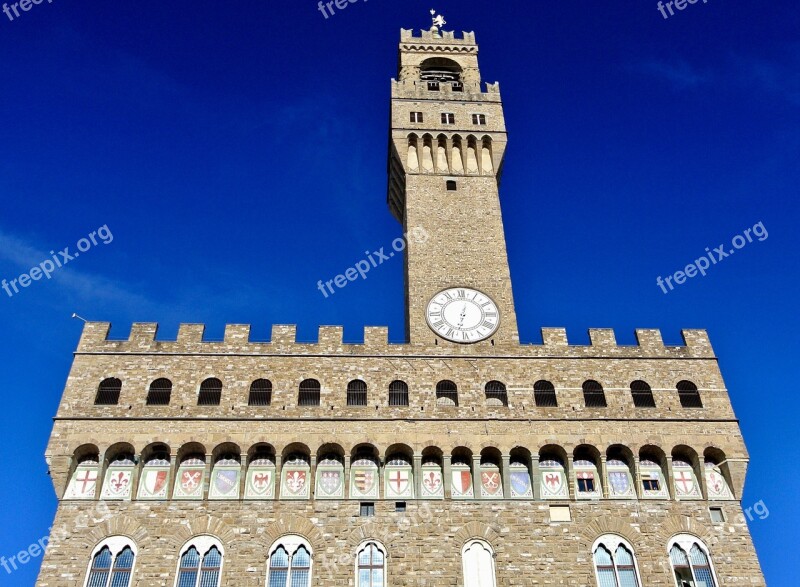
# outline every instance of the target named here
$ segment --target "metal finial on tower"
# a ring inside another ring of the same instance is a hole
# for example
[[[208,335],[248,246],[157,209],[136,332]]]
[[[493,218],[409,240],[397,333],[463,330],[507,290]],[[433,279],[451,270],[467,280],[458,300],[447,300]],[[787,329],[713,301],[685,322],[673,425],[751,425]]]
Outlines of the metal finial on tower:
[[[433,18],[433,28],[437,29],[447,24],[442,14],[437,15],[435,9],[431,9],[430,12]]]

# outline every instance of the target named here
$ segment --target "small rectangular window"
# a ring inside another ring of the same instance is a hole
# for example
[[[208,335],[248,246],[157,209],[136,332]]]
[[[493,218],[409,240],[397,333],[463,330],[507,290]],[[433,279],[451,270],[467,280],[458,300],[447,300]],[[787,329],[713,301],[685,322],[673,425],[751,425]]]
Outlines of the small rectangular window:
[[[722,523],[725,521],[723,512],[721,507],[711,507],[710,510],[711,519],[713,523]]]
[[[643,487],[645,491],[652,491],[656,492],[660,490],[659,480],[655,479],[643,479]]]
[[[440,90],[440,86],[439,82],[433,81],[429,81],[428,83],[427,81],[428,90],[431,91],[438,91]]]
[[[457,185],[456,181],[452,180],[448,180],[447,179],[446,184],[447,191],[457,191]]]
[[[360,517],[373,517],[375,514],[375,510],[374,503],[370,502],[362,502],[360,505]]]
[[[578,479],[578,491],[582,493],[591,493],[595,492],[594,479]]]
[[[423,121],[423,113],[421,112],[411,112],[410,115],[410,122],[415,123],[422,123]]]
[[[398,512],[406,512],[407,506],[406,502],[396,502],[395,507],[395,511]]]
[[[473,114],[472,116],[472,120],[474,125],[486,125],[486,115],[484,114]]]
[[[442,113],[441,116],[441,122],[444,124],[455,124],[455,120],[454,113]]]
[[[457,92],[462,92],[463,90],[463,83],[457,81],[452,83],[452,91]]]

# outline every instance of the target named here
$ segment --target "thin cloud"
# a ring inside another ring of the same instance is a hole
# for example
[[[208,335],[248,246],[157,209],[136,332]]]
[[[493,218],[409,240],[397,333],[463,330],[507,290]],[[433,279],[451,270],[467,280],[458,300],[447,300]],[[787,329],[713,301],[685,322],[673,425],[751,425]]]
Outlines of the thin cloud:
[[[682,60],[671,63],[654,60],[643,62],[635,65],[633,69],[645,74],[662,79],[670,84],[676,89],[681,90],[698,87],[706,84],[712,81],[712,77],[707,73],[702,72],[685,61]]]

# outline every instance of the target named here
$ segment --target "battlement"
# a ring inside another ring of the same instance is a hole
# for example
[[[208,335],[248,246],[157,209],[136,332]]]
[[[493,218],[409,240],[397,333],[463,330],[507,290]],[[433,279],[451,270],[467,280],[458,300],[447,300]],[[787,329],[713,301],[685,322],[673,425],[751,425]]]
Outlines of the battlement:
[[[421,30],[419,36],[416,36],[413,29],[401,29],[401,42],[406,43],[417,40],[440,44],[445,44],[468,45],[476,46],[475,33],[463,31],[461,39],[457,37],[454,31],[441,31],[435,28],[427,30]]]
[[[126,340],[109,339],[111,324],[107,322],[86,322],[76,353],[215,354],[266,355],[307,355],[314,354],[347,355],[372,354],[406,356],[429,355],[434,356],[457,355],[461,356],[538,357],[588,357],[651,358],[716,358],[706,330],[682,329],[684,346],[668,346],[664,344],[660,331],[656,329],[636,329],[637,345],[618,345],[614,329],[589,329],[590,345],[571,345],[565,328],[541,328],[543,344],[527,344],[495,346],[488,341],[473,345],[437,344],[424,345],[388,342],[388,327],[365,327],[363,343],[345,343],[343,326],[320,326],[316,343],[297,341],[296,325],[273,325],[270,341],[250,341],[250,325],[226,324],[223,341],[204,341],[205,324],[180,324],[176,340],[157,340],[158,323],[134,323]]]

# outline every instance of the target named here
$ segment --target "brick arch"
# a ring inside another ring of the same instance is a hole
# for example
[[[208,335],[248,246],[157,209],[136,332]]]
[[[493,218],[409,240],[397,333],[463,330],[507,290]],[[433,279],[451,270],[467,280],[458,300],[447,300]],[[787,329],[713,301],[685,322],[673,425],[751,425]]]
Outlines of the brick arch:
[[[348,550],[354,556],[359,545],[366,541],[373,540],[382,544],[386,551],[387,559],[391,559],[391,555],[393,551],[400,550],[407,541],[403,538],[402,533],[391,527],[391,524],[379,524],[370,522],[352,530],[349,534],[346,539]]]
[[[489,543],[497,554],[500,550],[499,533],[490,526],[484,523],[476,521],[471,521],[458,530],[454,536],[455,542],[459,549],[460,556],[460,550],[469,540],[477,538],[482,539]]]
[[[298,535],[306,539],[311,545],[314,553],[321,552],[324,545],[324,540],[319,528],[306,518],[296,515],[290,514],[282,516],[275,521],[264,527],[264,531],[261,541],[264,545],[265,551],[271,547],[274,542],[283,536],[291,534]]]
[[[674,536],[680,534],[690,534],[695,536],[703,542],[707,547],[712,555],[714,554],[714,547],[719,540],[714,531],[707,526],[688,516],[678,515],[673,514],[664,519],[655,532],[656,543],[666,552],[668,542]]]
[[[209,535],[218,539],[227,551],[233,545],[237,537],[232,528],[226,523],[217,517],[206,515],[201,515],[181,523],[176,527],[173,521],[165,521],[164,525],[170,527],[164,529],[163,535],[167,540],[172,550],[176,551],[192,538],[199,535]]]
[[[146,530],[136,519],[123,515],[116,515],[106,520],[103,520],[93,526],[90,525],[86,531],[75,533],[76,538],[79,545],[88,550],[92,549],[105,539],[114,536],[124,536],[131,539],[140,550],[148,548],[151,544],[151,538]]]
[[[580,543],[583,549],[584,553],[588,553],[595,541],[601,536],[607,534],[615,534],[624,538],[637,550],[637,543],[642,537],[640,531],[636,530],[631,524],[618,517],[604,517],[592,521],[581,529],[580,534]]]

